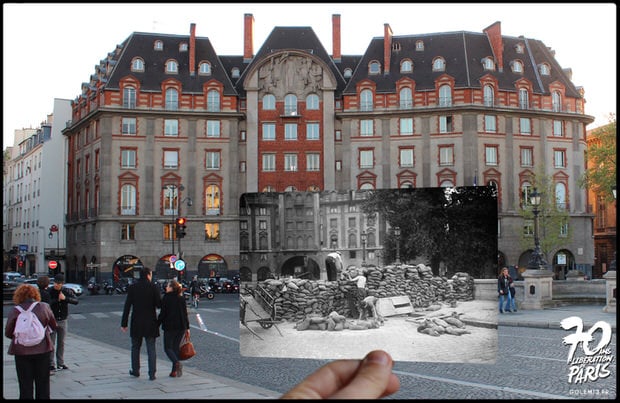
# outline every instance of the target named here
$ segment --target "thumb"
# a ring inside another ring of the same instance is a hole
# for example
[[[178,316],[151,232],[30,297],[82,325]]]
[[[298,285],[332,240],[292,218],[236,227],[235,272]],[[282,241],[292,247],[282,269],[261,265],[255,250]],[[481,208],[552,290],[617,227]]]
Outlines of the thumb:
[[[390,355],[384,351],[380,350],[376,350],[367,354],[361,363],[354,377],[343,389],[331,396],[331,398],[345,397],[349,399],[376,399],[396,392],[399,388],[399,382],[397,377],[392,373],[393,361]]]

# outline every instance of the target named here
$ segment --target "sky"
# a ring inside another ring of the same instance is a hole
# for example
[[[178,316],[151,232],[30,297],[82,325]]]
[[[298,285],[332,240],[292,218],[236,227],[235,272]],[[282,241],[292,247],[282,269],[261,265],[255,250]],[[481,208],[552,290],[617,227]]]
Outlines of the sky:
[[[258,50],[275,26],[311,26],[328,53],[332,54],[332,14],[341,14],[341,54],[346,55],[362,55],[373,37],[382,37],[385,23],[389,24],[395,36],[458,31],[480,32],[497,21],[501,22],[502,35],[538,39],[556,52],[555,58],[563,68],[572,68],[574,85],[584,88],[586,101],[585,113],[596,117],[589,129],[609,123],[609,114],[616,111],[616,4],[612,3],[328,3],[80,3],[3,3],[3,149],[12,145],[15,129],[36,128],[52,113],[54,98],[74,100],[81,92],[81,84],[88,81],[97,64],[134,32],[189,35],[190,23],[196,23],[196,36],[209,38],[218,55],[243,55],[244,14],[249,13],[254,16],[254,53]]]

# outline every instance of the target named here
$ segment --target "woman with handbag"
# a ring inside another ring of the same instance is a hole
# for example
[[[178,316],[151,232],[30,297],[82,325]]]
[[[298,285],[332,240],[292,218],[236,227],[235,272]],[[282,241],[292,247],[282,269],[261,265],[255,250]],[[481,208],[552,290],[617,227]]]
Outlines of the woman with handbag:
[[[166,286],[166,294],[163,296],[161,308],[158,318],[158,320],[162,327],[164,334],[163,340],[164,342],[164,351],[172,363],[172,370],[169,377],[182,377],[182,365],[180,361],[180,343],[187,329],[189,331],[189,321],[185,299],[182,293],[183,289],[180,283],[175,280],[170,280]]]

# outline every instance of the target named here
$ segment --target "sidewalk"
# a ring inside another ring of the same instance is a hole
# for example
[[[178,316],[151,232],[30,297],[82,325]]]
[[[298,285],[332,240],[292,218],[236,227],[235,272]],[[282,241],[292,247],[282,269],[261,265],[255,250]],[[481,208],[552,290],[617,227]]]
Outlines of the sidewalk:
[[[51,378],[51,399],[168,399],[172,400],[183,399],[271,399],[280,397],[280,393],[249,385],[192,368],[191,360],[187,361],[183,368],[183,375],[179,378],[170,378],[168,375],[170,364],[168,360],[158,359],[157,367],[158,371],[156,381],[150,381],[146,373],[142,373],[140,378],[131,377],[128,373],[129,363],[129,351],[71,334],[66,340],[65,361],[69,369],[56,372]],[[18,399],[19,391],[13,356],[7,354],[10,339],[3,337],[3,399]],[[146,370],[146,353],[142,354],[143,369]],[[6,325],[6,318],[3,322],[3,330]]]
[[[128,375],[129,359],[129,351],[72,334],[66,340],[65,360],[70,369],[58,372],[51,377],[51,399],[58,399],[276,399],[282,394],[205,372],[192,368],[191,359],[184,366],[182,378],[170,378],[166,370],[170,367],[168,360],[158,359],[159,372],[156,381],[149,381],[145,372],[137,379]],[[604,321],[610,324],[615,334],[616,328],[616,314],[602,312],[603,305],[569,305],[543,310],[521,310],[515,313],[498,314],[499,325],[560,329],[560,321],[571,316],[579,316],[584,323],[584,329],[588,329],[598,321]],[[17,399],[19,394],[13,356],[7,354],[9,339],[3,336],[3,399]],[[143,352],[142,363],[146,366],[146,354]],[[3,330],[6,324],[6,318],[3,322]],[[89,356],[94,359],[84,360]]]

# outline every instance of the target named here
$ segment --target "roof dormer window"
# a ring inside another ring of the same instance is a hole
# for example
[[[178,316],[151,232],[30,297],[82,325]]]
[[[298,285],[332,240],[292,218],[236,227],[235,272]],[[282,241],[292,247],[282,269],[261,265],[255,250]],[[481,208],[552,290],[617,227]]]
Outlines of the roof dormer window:
[[[156,40],[154,43],[154,50],[161,51],[163,50],[163,42],[160,40]]]
[[[233,78],[238,78],[240,76],[240,72],[239,68],[235,67],[233,67],[231,71],[231,74]]]
[[[344,75],[344,78],[350,78],[352,75],[352,69],[350,68],[345,68],[343,75]]]
[[[401,62],[401,73],[411,73],[413,70],[413,64],[411,60],[407,59],[406,59]]]
[[[201,62],[199,65],[199,74],[204,75],[211,75],[211,65],[207,62]]]
[[[377,61],[371,61],[369,65],[369,74],[380,74],[380,63]]]
[[[179,51],[184,52],[182,51],[187,51],[188,49],[188,44],[184,42],[183,42],[179,44]]]
[[[415,44],[415,50],[418,51],[423,51],[424,49],[424,42],[421,40],[417,40]]]
[[[525,53],[524,52],[524,45],[521,43],[519,43],[515,45],[515,49],[516,53],[521,54]]]
[[[543,63],[539,65],[539,70],[541,75],[546,75],[546,76],[550,75],[550,69],[548,64],[544,63]]]
[[[433,71],[445,71],[445,61],[442,57],[438,57],[433,60]]]
[[[132,60],[131,67],[131,71],[136,72],[144,72],[144,61],[140,58],[135,58]]]
[[[176,60],[168,60],[166,63],[166,73],[178,73],[178,64]]]
[[[523,73],[523,63],[519,60],[514,60],[516,61],[512,61],[511,65],[513,73]]]
[[[490,57],[486,57],[482,59],[482,62],[484,70],[493,70],[495,69],[495,65],[493,59]]]

